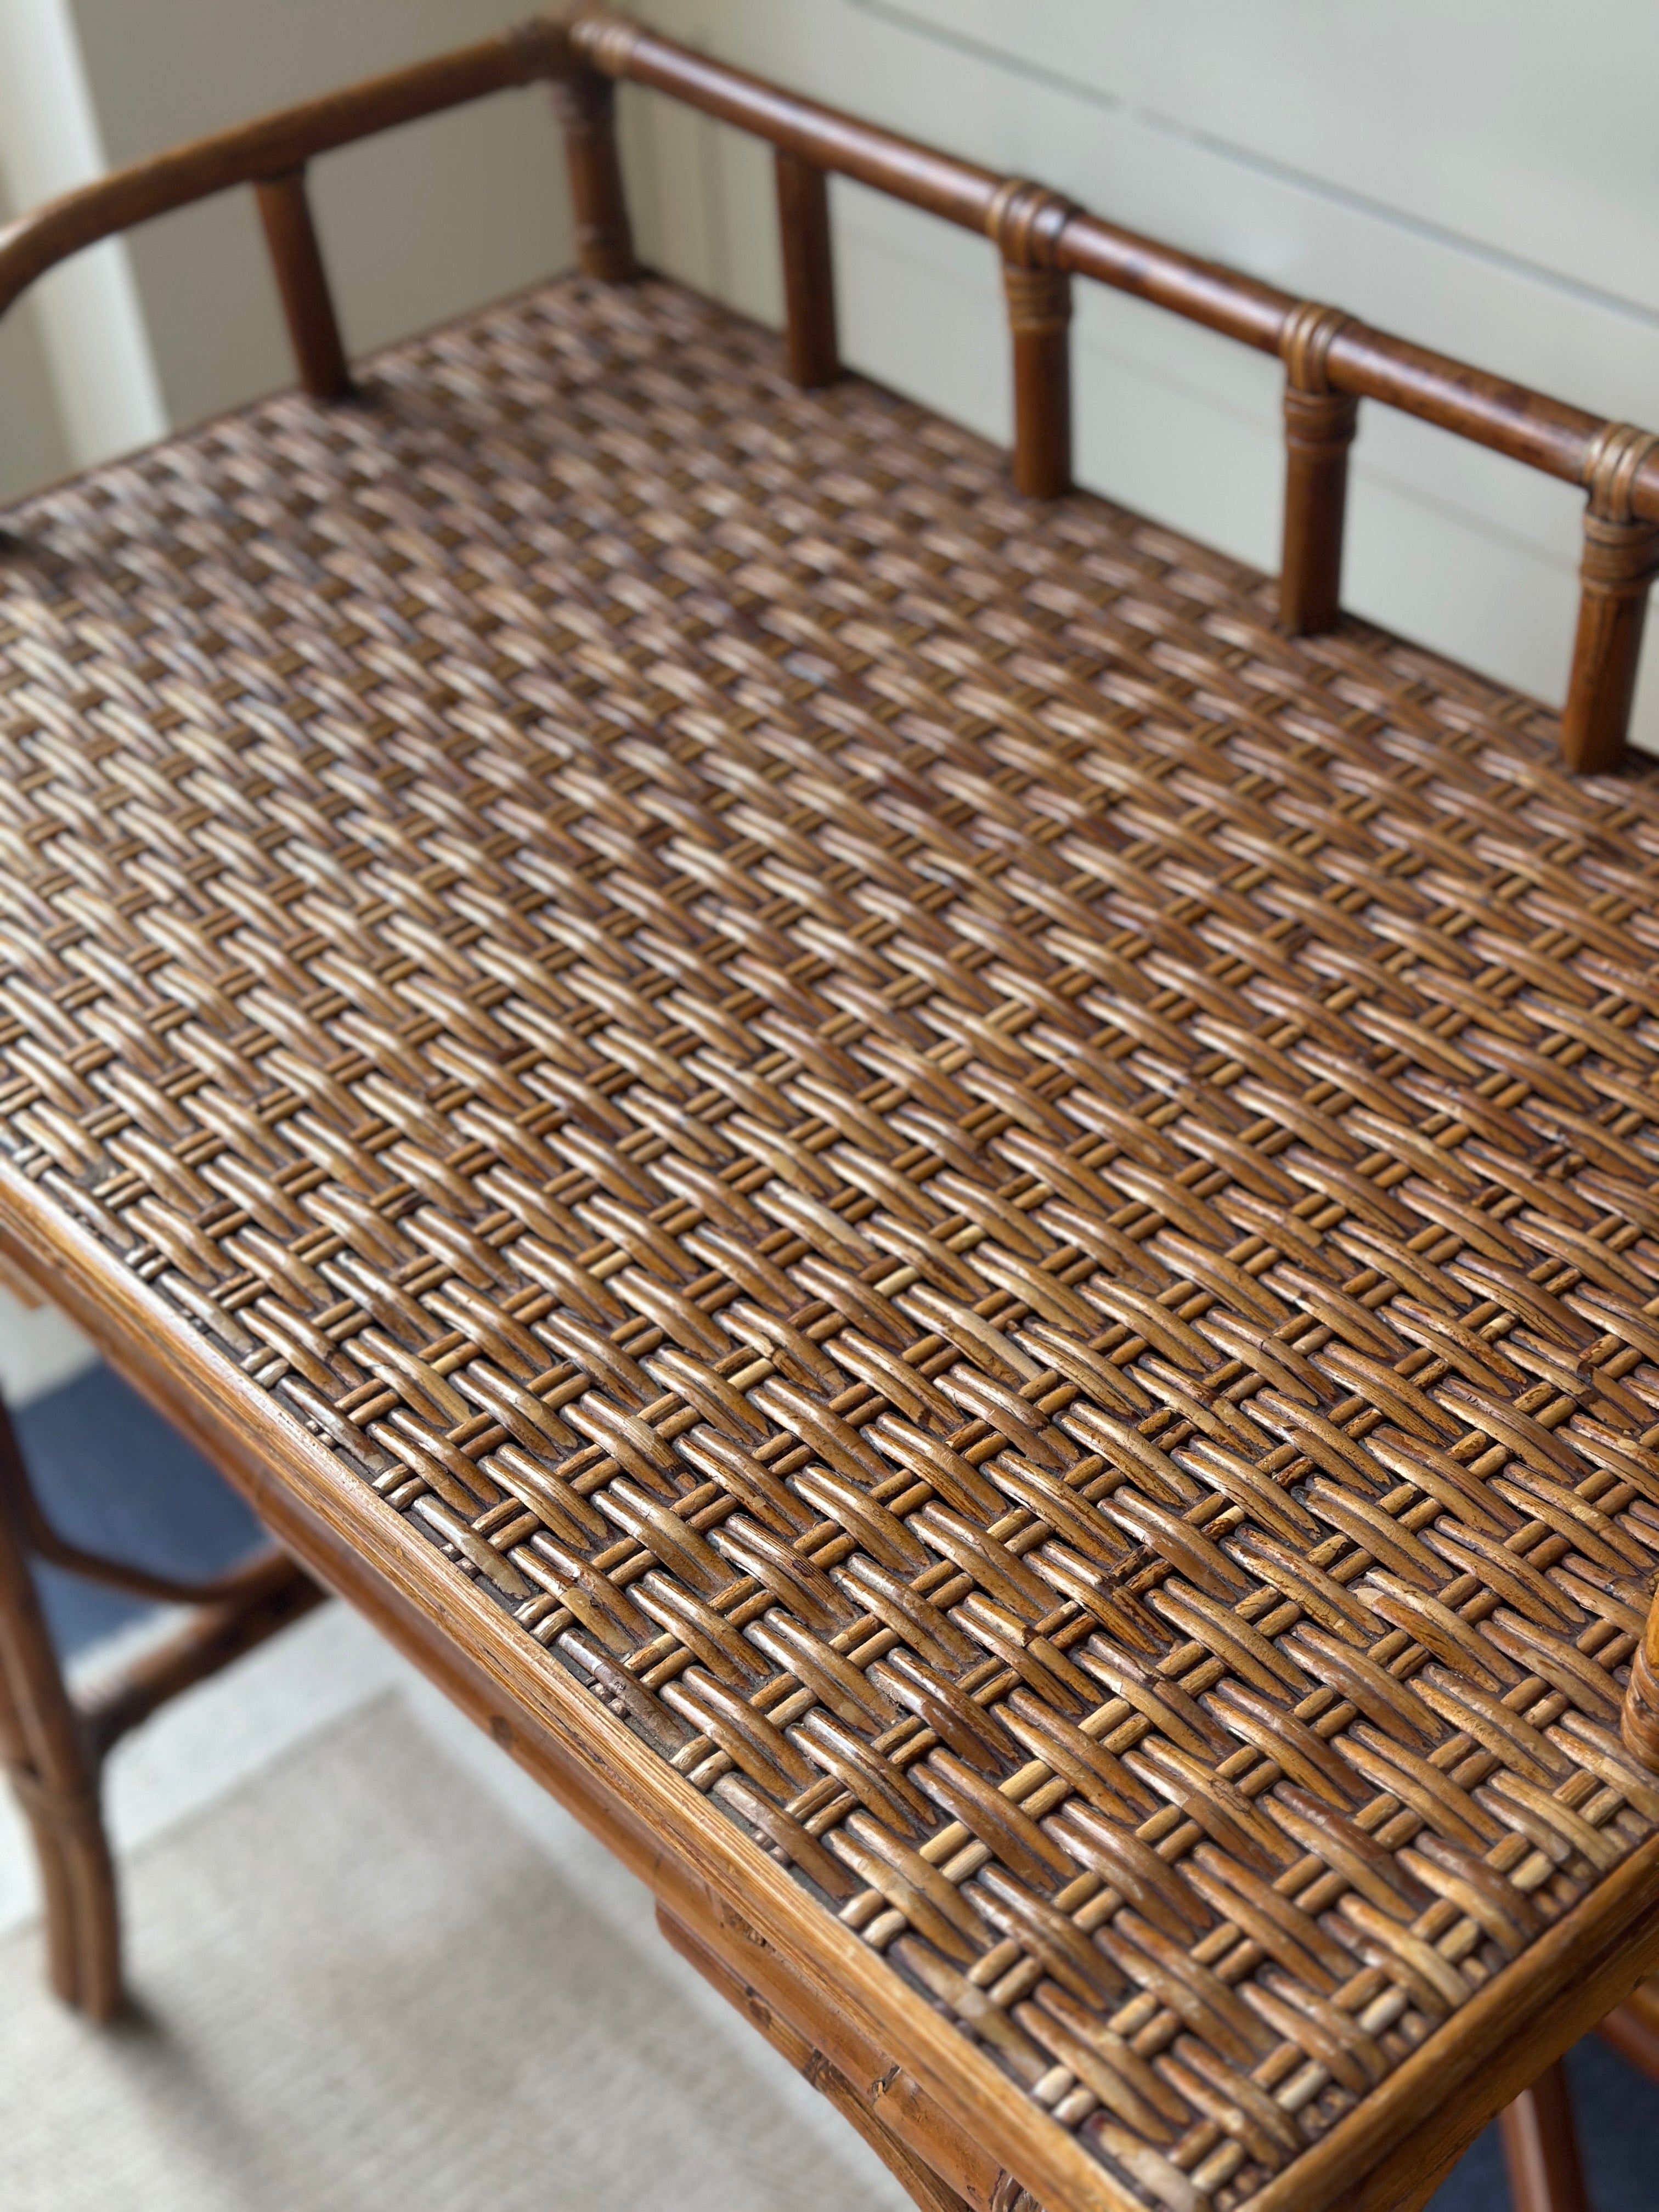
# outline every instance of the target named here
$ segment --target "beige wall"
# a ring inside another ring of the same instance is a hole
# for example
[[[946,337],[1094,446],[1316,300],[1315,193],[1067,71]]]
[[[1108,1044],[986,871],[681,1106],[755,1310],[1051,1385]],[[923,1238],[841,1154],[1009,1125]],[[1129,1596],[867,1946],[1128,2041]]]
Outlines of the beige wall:
[[[242,118],[499,30],[513,12],[501,0],[0,0],[0,162],[9,162],[25,201]],[[544,91],[514,91],[330,155],[313,166],[312,193],[349,347],[359,353],[533,282],[568,264],[569,227],[562,161]],[[121,372],[155,387],[153,411],[97,405],[98,340],[82,325],[50,327],[64,276],[49,279],[0,331],[0,496],[131,443],[131,422],[183,424],[289,381],[291,363],[251,195],[237,191],[131,233],[126,256],[137,291],[137,361],[124,356]]]

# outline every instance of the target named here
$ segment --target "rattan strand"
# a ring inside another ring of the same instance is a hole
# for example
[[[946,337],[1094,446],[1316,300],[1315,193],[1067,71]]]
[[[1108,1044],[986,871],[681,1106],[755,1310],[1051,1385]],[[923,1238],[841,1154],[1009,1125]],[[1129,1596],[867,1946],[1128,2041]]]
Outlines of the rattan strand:
[[[669,286],[610,292],[568,282],[380,358],[360,408],[276,399],[15,509],[0,601],[3,1122],[10,1158],[283,1405],[616,1710],[1151,2205],[1237,2204],[1318,2136],[1653,1828],[1659,1790],[1620,1748],[1618,1701],[1659,1561],[1659,1107],[1654,784],[1565,777],[1545,713],[1360,625],[1305,643],[1274,634],[1263,579],[1090,497],[1026,507],[975,439],[858,381],[808,398],[782,382],[776,340]]]

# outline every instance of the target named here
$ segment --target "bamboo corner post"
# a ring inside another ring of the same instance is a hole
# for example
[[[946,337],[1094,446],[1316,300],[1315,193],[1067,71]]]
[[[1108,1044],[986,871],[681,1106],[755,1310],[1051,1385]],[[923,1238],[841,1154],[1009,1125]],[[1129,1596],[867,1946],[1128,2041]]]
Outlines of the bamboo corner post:
[[[786,305],[786,358],[789,379],[805,391],[822,389],[837,381],[841,374],[827,177],[824,169],[787,148],[779,147],[775,160],[781,246]]]
[[[1279,342],[1285,372],[1284,398],[1286,465],[1279,616],[1291,635],[1315,635],[1334,629],[1339,618],[1349,452],[1357,426],[1358,398],[1334,389],[1328,378],[1328,360],[1333,341],[1349,320],[1340,311],[1304,301],[1286,317]]]
[[[1589,495],[1584,518],[1579,608],[1561,742],[1565,765],[1575,773],[1599,773],[1617,766],[1623,750],[1634,695],[1650,585],[1659,568],[1659,525],[1637,515],[1633,502],[1638,472],[1659,445],[1659,436],[1625,424],[1607,424],[1592,441],[1583,469]]]
[[[1061,234],[1074,211],[1073,204],[1045,187],[1012,179],[996,190],[986,216],[986,229],[1001,259],[1012,349],[1014,406],[1013,478],[1018,492],[1033,500],[1051,500],[1070,490],[1073,478],[1070,334],[1072,301],[1070,273],[1056,265]]]
[[[570,187],[578,264],[584,274],[600,282],[626,284],[638,276],[616,133],[614,78],[625,70],[628,49],[639,34],[635,26],[618,21],[596,25],[590,44],[592,64],[580,64],[551,81],[551,99],[563,132]]]
[[[257,200],[303,389],[319,399],[333,400],[350,395],[353,386],[307,191],[305,167],[301,165],[255,185]]]

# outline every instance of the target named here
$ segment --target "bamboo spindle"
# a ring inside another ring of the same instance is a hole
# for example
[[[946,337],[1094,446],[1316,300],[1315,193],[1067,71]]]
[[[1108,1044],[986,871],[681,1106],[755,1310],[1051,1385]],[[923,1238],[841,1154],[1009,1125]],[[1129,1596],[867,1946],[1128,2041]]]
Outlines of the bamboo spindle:
[[[1633,1655],[1621,1717],[1621,1734],[1626,1746],[1644,1768],[1659,1774],[1659,1601],[1656,1602],[1649,1613],[1643,1642]]]
[[[1069,329],[1072,309],[1070,275],[1054,265],[1060,234],[1074,210],[1071,203],[1044,188],[1015,179],[1003,184],[994,196],[987,217],[986,229],[1001,256],[1012,347],[1014,404],[1013,479],[1018,492],[1038,501],[1059,497],[1072,488],[1072,416]]]
[[[1589,495],[1584,518],[1579,611],[1561,740],[1565,764],[1573,772],[1601,773],[1617,765],[1624,747],[1634,692],[1650,585],[1659,567],[1659,526],[1635,516],[1632,507],[1633,482],[1642,464],[1659,444],[1659,437],[1624,424],[1608,424],[1591,443],[1583,471]]]
[[[574,216],[578,265],[585,275],[602,282],[622,283],[635,281],[637,272],[615,129],[615,89],[611,78],[585,66],[553,82],[554,106],[563,129]]]
[[[303,389],[319,399],[336,399],[349,395],[353,386],[307,192],[304,165],[256,184],[256,196]]]
[[[782,264],[787,311],[786,349],[787,372],[793,382],[805,391],[823,388],[837,381],[841,374],[826,172],[787,149],[779,148],[775,157]]]
[[[1357,425],[1358,401],[1353,396],[1331,390],[1325,370],[1330,343],[1348,319],[1338,311],[1308,301],[1287,316],[1279,347],[1285,366],[1285,410],[1286,471],[1280,587],[1280,620],[1292,636],[1332,630],[1338,623],[1349,451]]]

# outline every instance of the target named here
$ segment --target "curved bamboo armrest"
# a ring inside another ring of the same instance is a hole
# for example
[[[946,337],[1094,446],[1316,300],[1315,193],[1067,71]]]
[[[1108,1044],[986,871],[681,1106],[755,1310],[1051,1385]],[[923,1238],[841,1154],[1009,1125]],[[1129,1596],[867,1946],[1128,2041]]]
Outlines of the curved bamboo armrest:
[[[304,167],[314,156],[496,91],[559,77],[573,68],[568,33],[562,23],[534,18],[501,34],[201,138],[122,168],[36,207],[0,228],[0,315],[33,282],[68,257],[111,235],[242,184],[256,187],[304,385],[319,397],[335,397],[349,387],[343,353],[305,194]]]

